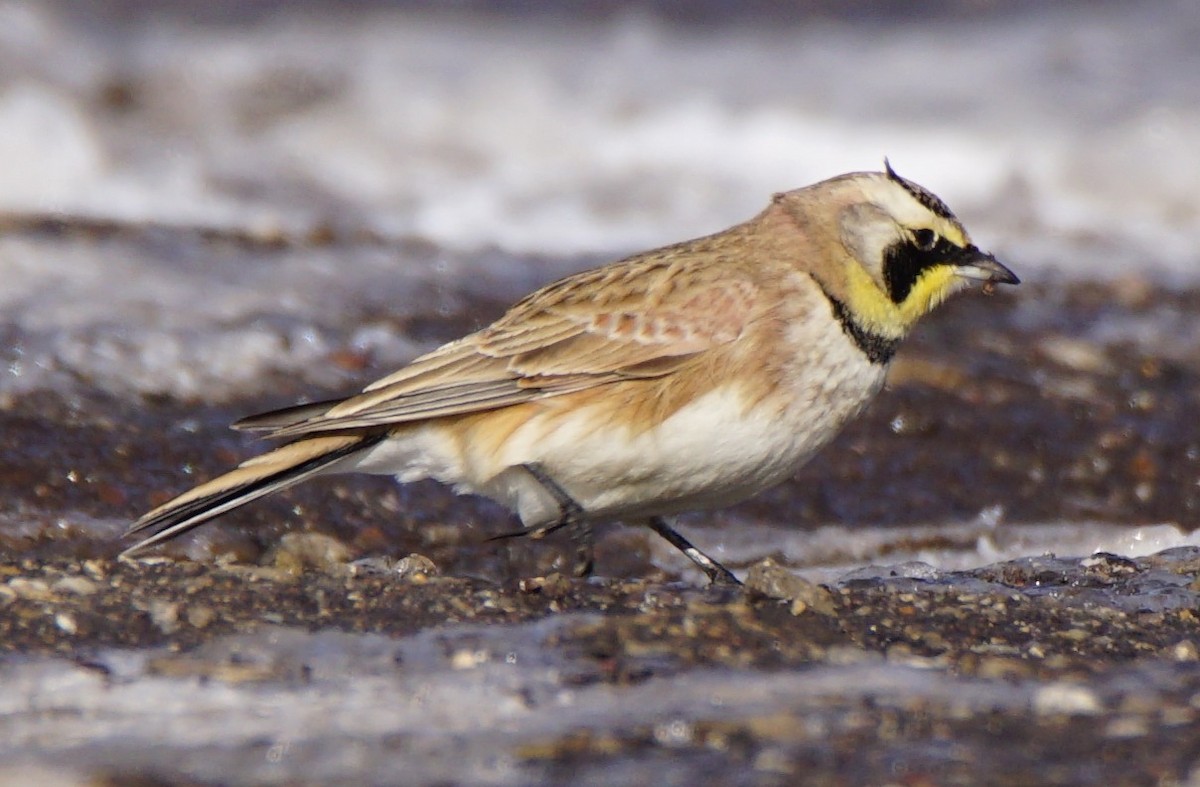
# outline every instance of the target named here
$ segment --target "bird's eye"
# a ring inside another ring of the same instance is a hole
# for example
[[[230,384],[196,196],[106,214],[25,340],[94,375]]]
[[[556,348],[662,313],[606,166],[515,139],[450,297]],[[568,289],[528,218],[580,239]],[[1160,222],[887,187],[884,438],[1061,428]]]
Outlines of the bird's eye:
[[[920,250],[925,251],[929,251],[933,249],[938,241],[938,234],[931,229],[923,228],[914,231],[913,235],[915,243]]]
[[[925,228],[914,230],[913,236],[916,246],[923,251],[928,251],[933,249],[939,240],[937,233],[931,229]]]

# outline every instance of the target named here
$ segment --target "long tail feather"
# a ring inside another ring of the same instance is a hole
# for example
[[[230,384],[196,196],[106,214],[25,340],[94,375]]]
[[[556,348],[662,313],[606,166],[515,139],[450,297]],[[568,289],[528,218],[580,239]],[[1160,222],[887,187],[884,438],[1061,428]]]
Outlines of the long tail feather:
[[[145,514],[133,523],[125,533],[126,537],[145,531],[154,531],[124,551],[121,555],[128,556],[178,536],[213,518],[249,502],[296,484],[328,469],[334,464],[369,448],[384,439],[385,434],[368,435],[345,435],[314,437],[289,444],[250,459],[229,472],[198,486]]]

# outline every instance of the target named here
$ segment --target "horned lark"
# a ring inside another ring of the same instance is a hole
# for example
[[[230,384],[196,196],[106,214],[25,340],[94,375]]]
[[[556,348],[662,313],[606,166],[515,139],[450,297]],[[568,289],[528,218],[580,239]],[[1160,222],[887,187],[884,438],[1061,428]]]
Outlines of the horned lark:
[[[590,570],[590,523],[611,519],[647,525],[687,554],[714,582],[737,583],[735,576],[668,526],[662,516],[738,502],[791,476],[879,391],[898,344],[918,320],[951,294],[975,282],[1017,284],[1016,275],[971,243],[962,225],[938,196],[887,169],[848,174],[776,196],[761,214],[726,231],[638,255],[560,280],[526,297],[490,326],[435,350],[348,398],[286,409],[243,420],[234,426],[286,442],[146,513],[128,531],[151,533],[126,551],[132,553],[173,538],[229,510],[317,475],[352,471],[395,475],[401,483],[428,477],[501,503],[519,515],[525,533],[538,535],[568,526],[581,537],[580,573]]]

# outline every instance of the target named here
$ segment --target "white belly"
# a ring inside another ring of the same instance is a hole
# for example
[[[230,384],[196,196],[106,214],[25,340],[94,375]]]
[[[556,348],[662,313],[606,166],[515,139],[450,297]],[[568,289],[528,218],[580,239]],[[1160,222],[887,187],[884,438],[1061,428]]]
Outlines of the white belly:
[[[749,497],[785,479],[831,439],[845,422],[858,413],[883,384],[884,369],[871,364],[839,332],[827,338],[823,357],[807,359],[788,396],[763,407],[747,409],[740,385],[731,380],[693,401],[654,428],[638,432],[620,427],[595,428],[595,414],[583,409],[566,416],[550,400],[543,416],[533,417],[508,438],[498,456],[472,455],[472,448],[449,441],[436,425],[419,426],[399,438],[383,442],[355,464],[358,471],[395,474],[403,482],[428,477],[453,485],[458,492],[483,494],[514,510],[528,528],[552,524],[561,516],[557,502],[521,465],[535,462],[594,519],[634,519],[727,505]]]

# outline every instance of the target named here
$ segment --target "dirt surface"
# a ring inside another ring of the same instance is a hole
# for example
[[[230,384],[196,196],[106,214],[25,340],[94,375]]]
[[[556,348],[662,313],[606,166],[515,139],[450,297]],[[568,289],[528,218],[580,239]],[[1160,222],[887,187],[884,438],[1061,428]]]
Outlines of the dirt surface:
[[[375,632],[401,640],[425,629],[441,632],[441,674],[480,669],[486,663],[512,664],[511,671],[535,671],[546,658],[557,664],[549,678],[558,691],[604,690],[625,696],[631,714],[606,725],[574,719],[556,733],[541,730],[508,743],[518,783],[613,783],[639,773],[670,773],[664,783],[821,784],[1116,784],[1185,783],[1200,748],[1200,650],[1196,647],[1200,605],[1200,549],[1182,549],[1137,561],[1102,554],[1085,560],[1030,559],[966,573],[851,579],[831,588],[812,585],[769,563],[752,568],[744,592],[641,580],[582,582],[555,574],[509,586],[421,573],[357,576],[338,564],[304,570],[233,565],[6,562],[0,565],[0,640],[9,652],[62,654],[78,671],[98,675],[107,704],[130,681],[272,686],[286,687],[320,680],[318,657],[294,655],[295,643],[271,638],[276,630]],[[785,691],[761,707],[744,708],[734,701],[703,714],[639,712],[638,688],[700,677],[685,695],[714,691],[742,675],[792,677],[816,673],[818,689],[798,698]],[[103,775],[118,784],[138,776],[170,781],[193,774],[199,782],[239,779],[249,773],[219,769],[190,774],[145,752],[106,748],[103,755],[67,745],[73,775]],[[484,632],[549,617],[562,621],[550,634],[524,644],[541,652],[529,667],[501,648],[488,648]],[[358,740],[375,753],[352,780],[378,780],[389,753],[420,757],[420,747],[383,743],[378,734]],[[134,678],[111,665],[111,646],[151,648]],[[228,737],[215,748],[252,751],[269,763],[273,744],[244,739],[233,720]],[[308,781],[302,759],[299,772],[282,768],[249,781]],[[8,659],[7,682],[21,693],[23,660]],[[888,667],[903,672],[901,684],[872,685]],[[821,686],[834,674],[850,682],[865,668],[864,684]],[[41,715],[51,712],[54,693],[43,688],[37,695]],[[448,765],[434,772],[457,781],[464,773]],[[340,664],[344,679],[355,679],[355,659]],[[388,669],[400,676],[407,661],[397,654]],[[257,637],[257,646],[238,645],[237,635]],[[981,686],[1006,697],[977,696]],[[464,744],[461,758],[481,756]],[[537,714],[532,696],[522,703]]]
[[[381,479],[325,479],[227,517],[143,562],[116,561],[122,524],[143,508],[247,455],[249,445],[222,425],[277,400],[226,404],[44,393],[7,399],[0,410],[0,680],[9,688],[0,699],[0,776],[36,773],[57,781],[322,783],[330,781],[614,784],[618,782],[765,784],[1183,784],[1200,778],[1200,552],[1186,546],[1146,558],[1033,556],[967,572],[940,572],[918,563],[866,568],[824,588],[758,556],[729,566],[748,579],[746,590],[706,589],[659,566],[649,534],[617,526],[601,533],[597,579],[564,578],[565,540],[486,542],[512,525],[496,508],[423,483],[402,488]],[[1193,526],[1200,497],[1200,427],[1194,417],[1200,361],[1191,348],[1189,318],[1200,296],[1134,280],[1091,286],[1024,285],[1018,294],[955,301],[930,320],[904,349],[887,393],[794,481],[728,513],[690,519],[682,529],[702,546],[732,521],[766,519],[802,530],[822,525],[881,528],[970,519],[991,506],[1003,510],[1001,527],[1060,521]],[[477,302],[424,326],[434,340],[451,338],[500,304]],[[1181,325],[1154,346],[1106,339],[1105,325]],[[451,693],[467,678],[480,681],[468,699],[452,693],[439,714],[415,707],[413,684]],[[257,726],[302,713],[322,709],[302,730],[270,733]],[[204,720],[220,717],[222,727],[197,739]],[[298,382],[280,380],[281,396],[299,397]],[[223,691],[231,705],[200,710]],[[381,371],[362,359],[363,379]]]

